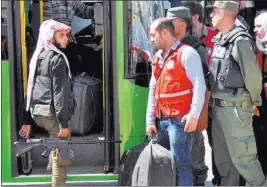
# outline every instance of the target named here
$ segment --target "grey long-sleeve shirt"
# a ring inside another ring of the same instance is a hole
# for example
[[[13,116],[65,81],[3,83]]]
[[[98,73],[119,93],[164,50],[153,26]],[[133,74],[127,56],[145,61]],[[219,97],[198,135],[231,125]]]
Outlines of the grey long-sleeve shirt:
[[[192,104],[190,105],[190,109],[189,114],[198,119],[203,106],[205,96],[205,92],[206,88],[201,62],[200,58],[198,54],[192,47],[188,46],[186,46],[183,50],[181,56],[181,63],[182,65],[185,69],[187,75],[193,86],[193,95]],[[156,80],[152,71],[152,76],[150,81],[148,101],[146,117],[146,123],[147,125],[151,124],[155,124],[155,106],[156,98],[154,94],[154,92],[156,85]],[[160,59],[160,60],[159,64],[161,68],[168,58],[169,56],[169,51],[165,57],[162,56],[162,51],[160,50],[154,55],[157,55]],[[174,50],[180,45],[180,41],[178,39],[173,45],[170,49]]]

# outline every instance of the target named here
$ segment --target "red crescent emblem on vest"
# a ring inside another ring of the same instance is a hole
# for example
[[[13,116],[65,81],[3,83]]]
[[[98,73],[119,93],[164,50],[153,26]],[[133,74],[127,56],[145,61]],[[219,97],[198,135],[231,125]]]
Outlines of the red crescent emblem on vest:
[[[174,63],[173,60],[170,60],[167,64],[167,68],[170,69],[172,69],[174,67]]]

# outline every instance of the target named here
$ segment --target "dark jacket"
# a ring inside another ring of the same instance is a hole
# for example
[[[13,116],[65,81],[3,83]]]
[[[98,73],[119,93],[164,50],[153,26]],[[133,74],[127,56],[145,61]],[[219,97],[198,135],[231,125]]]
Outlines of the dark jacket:
[[[207,79],[209,71],[207,57],[204,41],[194,36],[190,35],[182,39],[181,42],[190,46],[194,48],[198,53],[201,59],[202,67],[203,69],[203,73],[206,81],[207,83]]]
[[[71,80],[68,75],[68,68],[65,61],[64,57],[60,54],[53,51],[43,51],[38,58],[37,67],[35,75],[31,102],[30,107],[31,114],[34,116],[52,117],[56,119],[58,124],[60,128],[68,128],[68,123],[74,111],[76,103],[74,99],[74,95],[72,91],[72,87]]]

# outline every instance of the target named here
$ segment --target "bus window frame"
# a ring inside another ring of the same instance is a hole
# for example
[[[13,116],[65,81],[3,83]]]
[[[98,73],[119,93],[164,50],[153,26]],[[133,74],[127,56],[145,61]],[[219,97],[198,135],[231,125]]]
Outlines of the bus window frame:
[[[123,4],[123,13],[124,31],[124,68],[124,78],[127,79],[146,79],[150,77],[151,76],[151,72],[143,73],[130,73],[129,71],[130,67],[129,66],[130,54],[130,49],[132,49],[129,44],[129,27],[131,26],[132,28],[132,24],[130,26],[129,24],[129,9],[128,11],[129,4],[127,3],[132,3],[132,1],[124,1]]]

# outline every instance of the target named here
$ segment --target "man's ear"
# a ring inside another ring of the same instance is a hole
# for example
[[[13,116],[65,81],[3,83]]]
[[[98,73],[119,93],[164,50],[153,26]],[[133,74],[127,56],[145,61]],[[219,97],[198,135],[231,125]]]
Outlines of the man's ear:
[[[161,33],[162,36],[165,37],[169,34],[169,31],[167,29],[163,29]]]
[[[224,10],[220,10],[220,16],[219,14],[220,18],[221,20],[223,18],[225,14]]]
[[[187,23],[183,22],[181,24],[181,29],[184,30],[186,29],[186,24]]]

